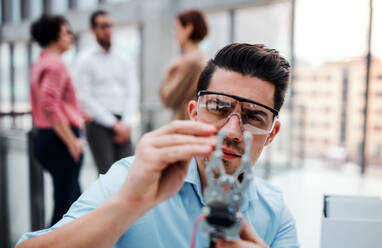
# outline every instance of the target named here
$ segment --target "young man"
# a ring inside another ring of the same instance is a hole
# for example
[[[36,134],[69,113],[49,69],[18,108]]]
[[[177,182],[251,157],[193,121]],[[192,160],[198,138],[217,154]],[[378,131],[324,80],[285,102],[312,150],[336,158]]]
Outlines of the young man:
[[[128,79],[128,75],[127,62],[112,48],[112,19],[107,12],[101,10],[93,13],[90,18],[90,22],[91,30],[95,37],[97,43],[95,47],[91,47],[82,52],[76,61],[73,72],[74,81],[77,86],[77,91],[82,108],[91,121],[86,126],[86,136],[98,170],[99,174],[105,174],[113,163],[122,158],[133,154],[133,150],[130,137],[131,135],[131,121],[132,117],[136,111],[138,102],[137,87],[134,82]]]
[[[251,160],[254,164],[261,153],[263,147],[271,142],[280,130],[280,123],[277,119],[277,115],[283,103],[289,76],[289,63],[274,50],[265,48],[261,45],[231,44],[220,50],[214,59],[210,61],[202,73],[198,83],[198,101],[190,101],[188,108],[191,121],[175,121],[143,136],[138,144],[135,157],[127,158],[118,162],[74,203],[63,219],[50,229],[24,235],[21,240],[36,236],[21,243],[18,248],[27,247],[126,247],[189,247],[193,222],[200,214],[205,202],[202,194],[207,185],[205,168],[216,144],[216,132],[224,128],[227,134],[222,147],[224,167],[227,173],[233,173],[240,164],[245,145],[243,138],[244,130],[252,134]],[[296,229],[293,218],[284,203],[281,192],[259,178],[254,178],[247,191],[245,201],[240,210],[246,220],[242,223],[241,240],[231,241],[218,240],[216,247],[298,247]],[[198,235],[197,247],[207,247],[207,239]]]

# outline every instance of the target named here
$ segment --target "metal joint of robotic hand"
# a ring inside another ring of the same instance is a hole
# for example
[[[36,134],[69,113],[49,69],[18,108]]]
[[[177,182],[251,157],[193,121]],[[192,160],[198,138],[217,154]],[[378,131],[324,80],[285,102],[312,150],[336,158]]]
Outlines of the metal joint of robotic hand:
[[[229,240],[238,240],[241,228],[241,217],[239,210],[244,201],[245,191],[254,176],[252,171],[251,160],[251,147],[252,137],[250,133],[244,132],[244,138],[246,146],[245,151],[241,159],[241,164],[232,175],[226,173],[222,161],[222,153],[221,149],[226,133],[224,129],[218,133],[218,142],[214,153],[210,161],[206,167],[206,173],[208,185],[204,192],[204,198],[207,204],[203,209],[203,214],[207,217],[202,223],[202,233],[207,234],[211,240],[222,238]]]

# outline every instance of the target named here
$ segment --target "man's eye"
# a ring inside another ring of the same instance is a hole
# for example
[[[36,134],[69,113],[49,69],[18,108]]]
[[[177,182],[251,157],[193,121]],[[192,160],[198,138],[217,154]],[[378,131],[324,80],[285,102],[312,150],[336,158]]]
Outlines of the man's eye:
[[[222,114],[228,113],[231,109],[231,107],[229,103],[219,102],[215,101],[211,101],[207,103],[207,108],[209,111],[217,113]]]
[[[264,116],[262,114],[256,113],[247,112],[246,115],[248,121],[252,123],[265,124],[266,121],[265,120]]]

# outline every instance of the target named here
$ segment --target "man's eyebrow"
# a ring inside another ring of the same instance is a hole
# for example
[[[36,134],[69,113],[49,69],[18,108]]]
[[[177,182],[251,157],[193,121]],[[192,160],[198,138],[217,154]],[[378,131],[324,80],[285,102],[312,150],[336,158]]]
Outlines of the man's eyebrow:
[[[263,116],[268,119],[269,117],[269,115],[265,112],[261,110],[255,109],[251,109],[243,107],[244,110],[245,108],[245,110],[250,112],[252,114],[259,114]]]

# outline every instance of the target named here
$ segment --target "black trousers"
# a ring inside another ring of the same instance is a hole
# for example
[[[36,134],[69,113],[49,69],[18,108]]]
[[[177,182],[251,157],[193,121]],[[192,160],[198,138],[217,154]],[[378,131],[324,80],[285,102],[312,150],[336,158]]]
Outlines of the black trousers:
[[[78,162],[75,162],[68,150],[66,146],[52,129],[37,129],[33,140],[34,144],[34,155],[43,167],[45,169],[51,174],[53,180],[54,192],[54,210],[51,222],[51,226],[58,222],[67,211],[73,202],[80,196],[81,192],[79,181],[79,174],[83,159],[83,154]],[[80,136],[80,130],[72,126],[72,130],[78,138]]]
[[[122,158],[132,155],[134,150],[130,139],[125,142],[126,143],[121,144],[114,142],[114,131],[110,128],[105,127],[93,121],[86,125],[86,134],[87,140],[89,145],[99,173],[101,174],[105,174],[113,163],[117,161]]]

